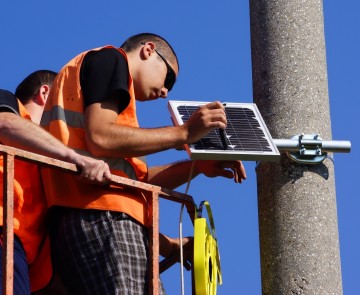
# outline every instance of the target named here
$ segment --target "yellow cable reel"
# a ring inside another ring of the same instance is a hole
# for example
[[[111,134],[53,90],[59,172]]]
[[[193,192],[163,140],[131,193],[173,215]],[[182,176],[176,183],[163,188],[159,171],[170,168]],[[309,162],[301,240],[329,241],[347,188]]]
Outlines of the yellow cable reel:
[[[210,205],[206,200],[201,203],[194,221],[194,259],[193,264],[195,284],[195,295],[216,295],[217,285],[222,285],[222,277],[220,263],[220,259],[213,218]],[[202,211],[204,204],[206,208],[209,220],[210,228],[208,227],[206,218],[202,217]]]

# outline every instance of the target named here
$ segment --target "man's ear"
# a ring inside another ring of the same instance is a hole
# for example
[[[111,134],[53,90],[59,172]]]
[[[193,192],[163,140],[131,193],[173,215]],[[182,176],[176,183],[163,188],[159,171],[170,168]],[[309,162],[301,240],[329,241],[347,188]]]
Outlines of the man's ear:
[[[34,99],[34,100],[37,104],[42,106],[45,105],[48,95],[49,95],[50,87],[49,85],[43,84],[45,85],[41,85],[37,94]]]
[[[140,53],[141,51],[141,56],[145,59],[149,58],[154,52],[155,46],[156,45],[152,42],[146,42],[143,47],[142,46]]]

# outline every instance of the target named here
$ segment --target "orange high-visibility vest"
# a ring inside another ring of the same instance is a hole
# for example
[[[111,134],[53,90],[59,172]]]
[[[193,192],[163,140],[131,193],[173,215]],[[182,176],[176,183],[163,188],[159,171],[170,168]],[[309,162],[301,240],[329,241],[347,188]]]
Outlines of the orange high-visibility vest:
[[[89,209],[109,210],[123,212],[128,214],[143,224],[149,223],[146,198],[138,191],[113,186],[109,187],[87,184],[80,181],[75,176],[59,171],[44,169],[42,175],[47,198],[49,206],[60,206]],[[88,50],[77,56],[63,67],[57,76],[51,89],[41,122],[42,126],[66,145],[85,155],[90,155],[86,146],[84,124],[84,100],[80,82],[80,71],[83,60]],[[143,181],[147,180],[147,167],[144,158],[104,158],[102,159],[108,163],[113,174],[137,180]],[[128,107],[118,115],[117,124],[135,127],[139,127],[136,115],[135,98],[132,78],[129,73],[129,82],[128,89],[130,96],[130,101]],[[115,48],[112,46],[99,47],[91,51],[97,51],[103,48]],[[121,48],[117,50],[127,59],[125,52]]]
[[[40,169],[37,165],[15,159],[14,168],[14,232],[20,239],[24,248],[29,266],[29,274],[32,292],[36,291],[46,286],[52,275],[52,270],[50,256],[50,250],[46,235],[46,221],[45,219],[47,208],[46,198],[45,198],[40,175]],[[3,156],[0,154],[0,182],[1,194],[3,191]],[[18,102],[21,117],[31,120],[29,115],[19,100]],[[1,198],[0,217],[0,225],[3,226],[3,198]]]

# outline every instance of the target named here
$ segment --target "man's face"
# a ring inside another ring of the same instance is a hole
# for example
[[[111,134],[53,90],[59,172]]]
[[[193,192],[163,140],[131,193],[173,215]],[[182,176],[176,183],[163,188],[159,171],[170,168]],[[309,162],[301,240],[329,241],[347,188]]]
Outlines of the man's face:
[[[151,47],[142,49],[146,57],[141,66],[141,69],[134,84],[136,95],[136,100],[143,101],[154,100],[160,97],[166,98],[169,90],[166,86],[167,86],[171,89],[176,79],[178,72],[178,68],[177,64],[170,63],[163,57],[161,53],[156,50],[155,47]],[[145,43],[144,47],[148,46]]]

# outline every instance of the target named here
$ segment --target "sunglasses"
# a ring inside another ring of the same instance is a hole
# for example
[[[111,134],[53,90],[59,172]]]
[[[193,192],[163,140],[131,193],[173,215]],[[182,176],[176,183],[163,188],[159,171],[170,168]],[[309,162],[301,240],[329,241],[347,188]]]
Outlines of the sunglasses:
[[[164,87],[168,89],[168,92],[170,92],[174,85],[176,81],[176,75],[174,71],[168,62],[160,52],[154,48],[155,51],[164,62],[165,63],[167,68],[167,72],[164,84]],[[145,45],[144,41],[140,43],[143,45]]]

